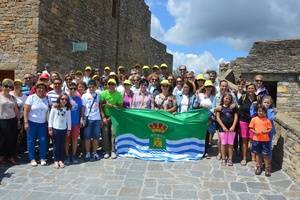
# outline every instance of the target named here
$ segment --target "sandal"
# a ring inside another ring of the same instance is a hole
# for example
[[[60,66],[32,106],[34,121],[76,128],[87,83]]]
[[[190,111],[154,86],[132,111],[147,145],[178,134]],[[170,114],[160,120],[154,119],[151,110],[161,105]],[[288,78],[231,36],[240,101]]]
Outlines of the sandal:
[[[260,166],[257,166],[255,172],[256,175],[260,175],[262,172],[262,170]]]
[[[227,164],[229,166],[233,166],[233,163],[231,159],[228,159]]]
[[[243,166],[246,166],[247,163],[246,160],[243,160],[239,163]]]
[[[221,160],[221,154],[219,153],[216,158],[218,159],[216,160]]]
[[[222,159],[221,164],[222,166],[226,166],[226,160],[224,159]]]
[[[266,177],[270,177],[271,175],[271,170],[272,169],[268,168],[265,170],[265,175]]]

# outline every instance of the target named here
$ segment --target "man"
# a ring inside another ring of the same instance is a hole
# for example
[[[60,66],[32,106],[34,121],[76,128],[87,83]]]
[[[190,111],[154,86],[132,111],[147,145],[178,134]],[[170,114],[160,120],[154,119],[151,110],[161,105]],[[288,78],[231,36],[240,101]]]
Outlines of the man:
[[[57,78],[53,80],[53,90],[49,91],[47,94],[49,105],[51,106],[56,103],[58,98],[62,93],[62,80],[59,78]]]
[[[254,82],[256,87],[256,91],[255,93],[257,96],[257,100],[259,104],[261,102],[263,97],[267,95],[269,95],[269,93],[267,89],[263,84],[264,78],[261,74],[259,74],[254,77]]]
[[[158,75],[160,74],[160,67],[157,65],[153,65],[152,69],[152,73],[154,73]]]
[[[83,82],[87,83],[86,84],[87,86],[92,77],[92,68],[90,66],[86,66],[83,78]]]
[[[21,90],[24,95],[29,96],[31,88],[33,85],[32,79],[32,75],[29,73],[27,73],[25,74],[23,80],[24,78],[24,85],[23,83],[22,88]]]
[[[162,63],[160,67],[161,71],[160,80],[164,80],[168,78],[169,73],[168,72],[168,68],[167,64],[163,63],[163,65]]]
[[[111,68],[108,66],[107,65],[104,69],[104,73],[103,74],[102,79],[105,80],[107,79],[111,71]]]
[[[119,66],[118,69],[118,73],[117,71],[118,77],[123,76],[125,76],[126,75],[125,68],[124,66]]]
[[[220,89],[219,85],[220,86],[219,80],[218,82],[217,77],[217,72],[214,70],[209,70],[208,72],[207,70],[208,77],[209,75],[209,80],[211,80],[214,85],[214,86],[218,92]]]
[[[187,67],[184,65],[180,65],[178,69],[179,71],[179,76],[180,76],[182,80],[186,80]]]
[[[47,84],[46,92],[50,91],[51,90],[52,90],[49,85],[49,77],[50,79],[49,75],[45,73],[46,74],[41,74],[38,79],[38,81],[44,83],[46,86]],[[34,86],[32,86],[30,91],[30,95],[35,94],[36,92],[36,87]]]
[[[142,72],[142,79],[147,79],[148,75],[149,77],[150,71],[150,67],[146,65],[144,67],[143,65]]]
[[[117,156],[115,152],[115,130],[112,129],[112,126],[110,116],[109,108],[118,107],[122,107],[123,103],[123,98],[121,93],[116,90],[116,81],[113,79],[109,79],[107,83],[107,89],[101,93],[101,98],[100,105],[102,109],[101,110],[101,116],[103,120],[103,148],[105,152],[104,157],[106,159],[110,157],[114,160]]]

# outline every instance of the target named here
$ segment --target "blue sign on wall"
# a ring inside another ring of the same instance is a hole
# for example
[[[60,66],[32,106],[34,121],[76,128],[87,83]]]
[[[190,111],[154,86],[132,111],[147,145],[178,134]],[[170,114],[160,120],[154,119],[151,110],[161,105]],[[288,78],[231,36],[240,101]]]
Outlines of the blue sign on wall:
[[[72,52],[78,52],[87,51],[87,48],[88,46],[86,42],[77,42],[79,43],[75,42],[72,42]]]

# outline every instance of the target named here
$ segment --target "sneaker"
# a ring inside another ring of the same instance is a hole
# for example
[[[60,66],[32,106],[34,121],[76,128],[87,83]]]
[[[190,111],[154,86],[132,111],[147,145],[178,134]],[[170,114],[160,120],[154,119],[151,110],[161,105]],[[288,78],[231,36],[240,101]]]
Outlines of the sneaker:
[[[30,166],[36,167],[38,165],[36,161],[35,160],[31,160],[30,164],[32,165]]]
[[[85,157],[85,161],[89,161],[91,158],[91,156],[89,152],[87,153],[86,153]]]
[[[72,158],[73,164],[78,164],[79,162],[75,155],[73,155]]]
[[[45,166],[47,163],[45,162],[47,161],[43,159],[42,158],[40,162],[41,166]]]
[[[54,164],[54,168],[57,169],[59,168],[59,164],[58,161],[55,161]]]
[[[63,162],[61,161],[58,162],[60,168],[64,168],[65,166]]]
[[[93,156],[94,160],[99,160],[100,159],[99,155],[95,152],[94,151]]]
[[[115,152],[111,152],[111,159],[116,159],[117,157],[116,153]]]
[[[105,153],[104,156],[105,159],[108,159],[110,157],[109,153]]]

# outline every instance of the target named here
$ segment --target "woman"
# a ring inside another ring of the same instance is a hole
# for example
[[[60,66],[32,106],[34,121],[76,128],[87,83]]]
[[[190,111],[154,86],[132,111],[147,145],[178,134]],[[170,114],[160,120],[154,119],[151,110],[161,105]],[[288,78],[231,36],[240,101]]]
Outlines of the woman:
[[[140,82],[141,78],[140,75],[137,74],[132,77],[132,81],[133,85],[132,85],[131,89],[134,93],[139,91],[140,86]]]
[[[245,166],[247,163],[246,159],[247,155],[248,143],[252,138],[252,134],[250,130],[249,129],[249,124],[251,120],[250,112],[250,108],[253,102],[257,101],[256,95],[255,93],[256,89],[255,85],[253,83],[249,83],[246,87],[246,94],[242,95],[238,102],[239,106],[239,116],[240,132],[242,139],[242,156],[241,165]],[[252,156],[252,160],[256,160],[253,154]]]
[[[155,108],[157,109],[161,109],[166,111],[172,113],[176,112],[176,98],[171,94],[170,90],[170,85],[168,81],[169,80],[164,80],[160,82],[161,88],[161,93],[155,97]]]
[[[23,94],[21,90],[22,88],[23,83],[20,79],[16,79],[14,82],[14,90],[9,93],[14,96],[16,98],[19,112],[20,126],[18,130],[18,141],[17,143],[18,147],[17,149],[21,151],[25,151],[26,149],[26,136],[24,133],[24,115],[23,113],[24,109],[24,105],[27,98],[27,96]]]
[[[132,90],[131,91],[131,87],[132,85],[130,80],[125,80],[123,84],[124,86],[123,101],[123,107],[126,108],[130,108],[132,104],[133,94],[134,94]]]
[[[86,82],[80,81],[77,83],[77,91],[79,96],[82,96],[85,92],[86,94],[87,86],[85,83]]]
[[[204,84],[206,80],[203,74],[198,74],[195,81],[196,92],[199,93],[201,93],[202,89],[203,91],[204,85]]]
[[[182,78],[180,77],[179,76],[176,80],[176,85],[173,90],[172,94],[175,96],[180,95],[182,94],[183,82]]]
[[[10,94],[11,89],[12,91],[14,87],[13,82],[11,79],[4,79],[2,82],[2,90],[0,94],[0,164],[2,164],[6,161],[3,159],[6,159],[12,163],[13,164],[17,164],[15,159],[17,139],[17,128],[19,124],[19,114],[17,102],[16,98]]]
[[[148,76],[149,87],[148,85],[148,90],[150,94],[153,98],[157,95],[159,94],[159,76],[155,73],[153,73]]]
[[[176,95],[177,112],[179,113],[183,112],[186,112],[192,109],[193,108],[194,100],[195,102],[195,97],[193,89],[193,84],[189,81],[188,81],[184,83],[183,88],[183,93],[180,95]]]
[[[174,88],[176,85],[176,81],[174,76],[173,75],[169,75],[167,78],[167,79],[169,82],[172,88]]]
[[[33,166],[37,166],[37,163],[35,159],[35,143],[38,138],[39,144],[40,163],[42,166],[46,166],[47,140],[47,114],[49,110],[49,104],[48,100],[46,96],[47,89],[47,85],[43,82],[37,82],[36,87],[36,93],[28,97],[25,103],[24,108],[24,127],[27,132],[27,141],[28,151],[30,163]]]
[[[67,162],[68,163],[72,164],[73,163],[77,165],[78,161],[76,157],[77,147],[78,137],[80,133],[80,128],[82,124],[83,120],[84,107],[83,106],[81,97],[77,95],[77,87],[76,83],[71,83],[69,86],[69,92],[70,104],[72,105],[71,112],[71,131],[69,137],[67,134],[66,141],[66,146],[65,146]],[[69,153],[70,145],[71,147],[71,156]]]
[[[153,109],[154,107],[154,99],[147,90],[148,86],[148,82],[146,79],[142,79],[140,84],[140,88],[139,92],[135,93],[134,93],[133,97],[132,104],[131,108],[144,109]]]

